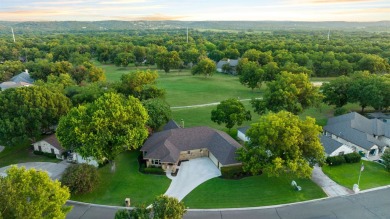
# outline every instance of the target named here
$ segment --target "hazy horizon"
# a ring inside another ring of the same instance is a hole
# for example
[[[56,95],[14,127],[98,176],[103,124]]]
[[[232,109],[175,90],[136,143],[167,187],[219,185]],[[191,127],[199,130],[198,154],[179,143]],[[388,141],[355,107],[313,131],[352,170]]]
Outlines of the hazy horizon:
[[[169,1],[159,0],[73,0],[60,1],[38,0],[24,1],[20,0],[3,0],[0,9],[0,20],[5,21],[99,21],[108,20],[131,21],[147,20],[150,21],[173,20],[180,21],[275,21],[330,22],[334,21],[361,22],[390,21],[390,1],[386,0],[277,0],[271,1],[261,0],[257,1],[253,0],[242,1],[220,0],[208,1],[204,0],[192,1],[185,1],[173,0]]]

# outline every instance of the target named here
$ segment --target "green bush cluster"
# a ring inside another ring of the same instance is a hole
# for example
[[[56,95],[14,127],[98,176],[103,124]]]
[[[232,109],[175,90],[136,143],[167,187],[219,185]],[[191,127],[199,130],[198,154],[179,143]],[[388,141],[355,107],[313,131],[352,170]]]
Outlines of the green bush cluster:
[[[99,181],[99,175],[96,167],[93,166],[85,163],[81,164],[75,164],[68,167],[63,174],[60,181],[63,185],[67,186],[72,194],[81,194],[91,192],[97,185]]]
[[[358,153],[354,152],[348,154],[336,156],[331,157],[327,157],[326,162],[329,166],[336,166],[340,165],[344,163],[356,163],[360,162],[361,158],[361,157]]]
[[[146,168],[142,168],[141,171],[144,173],[148,174],[152,174],[165,175],[165,174],[164,170],[160,167],[144,167]]]
[[[345,154],[344,156],[346,163],[357,163],[361,161],[361,157],[358,153],[354,152],[353,153]]]
[[[35,151],[35,149],[33,153],[36,155],[41,155],[51,158],[56,158],[56,154],[39,151]]]
[[[222,178],[229,179],[240,179],[244,177],[249,176],[249,173],[244,172],[242,168],[242,165],[237,165],[239,166],[231,166],[221,167],[221,170]]]

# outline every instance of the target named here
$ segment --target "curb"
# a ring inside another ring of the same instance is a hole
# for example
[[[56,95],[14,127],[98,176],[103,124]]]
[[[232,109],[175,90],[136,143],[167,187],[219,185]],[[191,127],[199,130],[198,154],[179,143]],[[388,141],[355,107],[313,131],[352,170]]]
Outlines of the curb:
[[[72,204],[85,205],[91,207],[100,207],[116,209],[125,209],[132,210],[135,208],[133,207],[129,207],[117,206],[105,205],[89,203],[76,201],[71,200],[67,200],[66,204]]]
[[[386,185],[388,186],[384,186],[370,189],[364,190],[358,193],[344,195],[340,196],[330,197],[325,197],[323,198],[304,201],[291,203],[275,205],[265,206],[254,207],[232,208],[210,209],[193,209],[187,208],[188,213],[189,212],[208,212],[229,211],[239,211],[254,210],[269,209],[282,207],[291,206],[299,204],[315,202],[321,201],[334,198],[342,197],[346,197],[356,195],[361,193],[365,193],[369,192],[383,189],[390,188],[390,185]],[[129,207],[115,206],[107,205],[95,204],[70,200],[69,200],[65,203],[70,204],[74,204],[85,205],[91,207],[99,207],[115,209],[127,209],[132,210],[136,207]]]

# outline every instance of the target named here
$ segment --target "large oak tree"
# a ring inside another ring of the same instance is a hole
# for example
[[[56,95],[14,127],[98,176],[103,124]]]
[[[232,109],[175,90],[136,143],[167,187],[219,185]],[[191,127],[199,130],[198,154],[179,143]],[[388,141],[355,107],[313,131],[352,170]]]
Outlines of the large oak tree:
[[[99,163],[106,159],[113,161],[118,154],[126,150],[135,149],[141,146],[148,135],[146,124],[148,120],[148,116],[146,111],[139,100],[131,96],[127,98],[115,93],[106,93],[92,103],[84,105],[71,109],[69,113],[60,120],[57,130],[57,136],[63,147],[74,150],[84,157],[93,156]]]
[[[58,122],[61,116],[65,115],[69,110],[71,105],[70,100],[59,91],[57,90],[50,90],[45,87],[37,86],[31,86],[29,87],[13,88],[0,92],[0,142],[6,144],[10,144],[18,142],[20,140],[25,140],[29,139],[32,142],[44,132],[53,130],[55,126]]]
[[[286,111],[281,111],[277,113],[269,113],[261,116],[258,122],[251,125],[247,132],[250,141],[243,147],[238,150],[238,159],[243,162],[243,169],[253,174],[257,174],[262,172],[266,173],[270,176],[291,175],[303,178],[310,178],[312,171],[312,166],[316,163],[322,163],[324,158],[324,151],[319,138],[322,128],[315,124],[315,119],[308,117],[304,120],[300,120],[298,116]]]
[[[276,76],[276,80],[267,83],[267,87],[263,99],[255,99],[251,101],[252,105],[256,113],[262,114],[269,111],[277,112],[281,110],[285,110],[297,114],[303,111],[303,109],[310,107],[315,106],[321,102],[322,96],[319,92],[318,88],[314,87],[309,80],[307,75],[303,73],[299,74],[294,74],[287,72],[282,72],[281,74]]]

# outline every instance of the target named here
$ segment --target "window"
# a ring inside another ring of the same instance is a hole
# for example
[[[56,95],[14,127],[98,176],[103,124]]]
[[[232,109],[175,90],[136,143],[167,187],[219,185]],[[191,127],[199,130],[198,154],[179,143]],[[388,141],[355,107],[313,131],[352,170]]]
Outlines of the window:
[[[161,165],[161,163],[159,159],[153,159],[152,162],[153,165]]]
[[[339,156],[340,156],[344,155],[344,151],[340,152],[339,151]]]
[[[191,151],[187,151],[187,154],[191,154]]]

